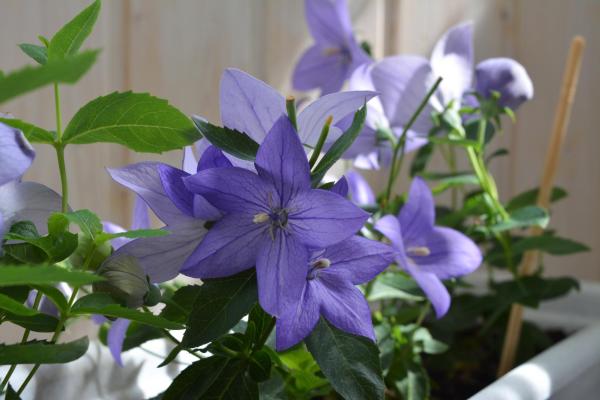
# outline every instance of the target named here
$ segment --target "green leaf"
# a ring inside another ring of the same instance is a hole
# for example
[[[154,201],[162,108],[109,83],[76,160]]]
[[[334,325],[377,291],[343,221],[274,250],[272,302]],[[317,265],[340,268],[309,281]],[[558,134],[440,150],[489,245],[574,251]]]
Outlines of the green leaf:
[[[549,278],[543,278],[539,276],[527,276],[514,281],[507,281],[493,284],[492,288],[496,292],[495,301],[497,301],[499,306],[509,307],[513,303],[519,303],[531,307],[537,307],[540,301],[549,300],[564,296],[574,289],[579,289],[579,283],[574,279],[569,277]]]
[[[34,67],[30,66],[14,71],[0,77],[0,104],[31,91],[52,83],[75,83],[89,70],[96,60],[99,51],[97,50],[83,52],[77,55],[68,57],[62,60],[54,61],[50,61],[44,65]]]
[[[242,160],[254,161],[258,150],[259,146],[254,140],[244,133],[224,127],[219,127],[211,124],[203,119],[196,117],[191,117],[194,123],[201,134],[212,144],[224,151]]]
[[[91,101],[77,112],[66,128],[63,137],[64,143],[75,144],[84,144],[100,142],[118,143],[138,152],[160,153],[166,151],[178,149],[191,144],[202,137],[188,118],[165,100],[154,97],[146,93],[116,92]]]
[[[32,316],[25,316],[8,313],[6,315],[7,320],[26,329],[29,329],[36,332],[55,332],[58,325],[59,321],[58,319],[52,316],[40,313]]]
[[[84,337],[71,342],[60,344],[51,344],[46,342],[34,341],[23,344],[5,345],[0,345],[0,365],[25,364],[52,364],[67,363],[76,360],[85,354],[89,345],[88,337]]]
[[[64,295],[60,290],[53,286],[31,285],[34,289],[42,293],[49,299],[50,299],[61,313],[67,312],[68,305],[67,301]]]
[[[319,184],[327,172],[343,155],[350,146],[351,146],[362,130],[366,118],[367,112],[366,107],[362,107],[355,114],[351,125],[332,145],[316,166],[311,175],[311,181],[314,187]]]
[[[0,287],[5,286],[30,285],[54,285],[63,282],[67,283],[73,286],[80,286],[104,280],[100,277],[90,273],[79,271],[72,271],[56,266],[37,266],[33,267],[27,266],[0,266]]]
[[[506,207],[507,211],[511,211],[528,206],[532,205],[536,205],[539,189],[535,188],[524,192],[519,194],[509,201]],[[567,192],[563,189],[559,187],[553,187],[551,194],[551,202],[555,202],[561,200],[567,196]]]
[[[55,139],[54,134],[42,128],[40,128],[34,125],[21,120],[6,118],[0,118],[0,122],[13,127],[22,131],[25,136],[30,142],[37,143],[53,144]]]
[[[424,171],[433,153],[434,148],[434,144],[432,142],[428,142],[428,143],[419,149],[416,154],[412,162],[410,170],[410,176],[413,177],[419,174]]]
[[[272,361],[267,351],[263,350],[258,351],[253,353],[250,360],[249,369],[249,373],[253,380],[257,382],[263,382],[269,379],[271,375]]]
[[[181,342],[188,347],[199,346],[214,340],[226,333],[235,326],[242,317],[248,313],[257,301],[257,287],[255,270],[251,269],[230,277],[215,279],[207,279],[200,288],[188,320],[188,327]]]
[[[137,229],[139,230],[134,230],[116,233],[101,233],[97,235],[96,239],[96,243],[102,243],[116,238],[123,237],[132,239],[136,238],[153,237],[159,237],[169,235],[170,233],[169,231],[162,229]]]
[[[10,384],[7,385],[5,396],[5,400],[21,400],[21,398],[12,387]]]
[[[179,288],[169,299],[163,299],[163,301],[166,305],[161,312],[160,316],[169,320],[183,324],[187,321],[190,313],[197,298],[201,291],[201,286],[193,285],[189,285]]]
[[[319,322],[309,337],[305,341],[309,351],[314,357],[325,376],[337,392],[347,399],[384,399],[384,385],[377,346],[370,340],[366,338],[349,334],[336,328],[321,317]]]
[[[29,308],[17,301],[6,295],[0,293],[0,309],[7,311],[13,314],[25,316],[32,316],[38,314],[35,310]]]
[[[527,206],[510,212],[510,218],[506,221],[501,222],[491,227],[491,230],[495,232],[500,232],[508,230],[533,226],[538,226],[545,228],[549,221],[549,216],[546,210],[536,206]]]
[[[515,254],[519,254],[529,250],[538,250],[555,255],[566,255],[581,252],[590,251],[589,247],[581,243],[572,240],[551,235],[542,235],[538,236],[533,236],[524,238],[518,241],[513,245],[512,250]]]
[[[123,307],[119,305],[109,296],[103,293],[93,293],[79,299],[73,306],[71,310],[71,315],[81,315],[98,314],[116,318],[123,318],[159,328],[178,330],[183,328],[180,324],[170,321],[162,317],[128,308]]]
[[[90,34],[99,14],[101,6],[100,0],[97,0],[85,9],[60,29],[53,37],[50,42],[48,50],[48,55],[50,60],[61,59],[67,56],[71,56],[76,54],[85,40]]]
[[[103,226],[99,217],[91,211],[86,209],[63,213],[56,213],[52,214],[49,220],[49,224],[51,224],[59,229],[63,229],[67,226],[66,221],[73,223],[79,226],[83,234],[93,238],[98,234],[102,232]]]
[[[34,224],[28,221],[21,221],[12,226],[10,232],[6,235],[6,239],[26,242],[11,245],[7,251],[11,256],[25,263],[55,263],[63,260],[70,256],[75,250],[78,244],[77,235],[62,230],[54,229],[53,224],[49,222],[49,235],[42,237],[39,236]],[[44,253],[43,255],[28,246],[33,245]]]
[[[411,301],[416,301],[424,299],[422,291],[413,279],[401,273],[393,272],[386,272],[379,275],[374,282],[368,297],[368,301],[374,301],[393,298],[401,299]]]
[[[45,65],[48,60],[48,55],[47,48],[43,46],[35,45],[33,44],[23,43],[19,44],[19,48],[27,55],[37,62],[41,65]]]

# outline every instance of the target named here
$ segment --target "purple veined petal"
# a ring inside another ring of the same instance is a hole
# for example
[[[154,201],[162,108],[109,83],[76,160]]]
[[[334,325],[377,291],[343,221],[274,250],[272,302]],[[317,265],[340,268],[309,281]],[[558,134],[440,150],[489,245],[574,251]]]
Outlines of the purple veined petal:
[[[358,173],[351,170],[346,172],[346,176],[348,181],[350,195],[353,202],[359,205],[371,205],[376,204],[376,199],[374,194],[370,186],[363,176]]]
[[[186,259],[192,254],[204,237],[207,231],[204,226],[205,222],[201,220],[181,216],[179,220],[170,225],[162,228],[170,232],[168,236],[139,238],[132,241],[117,250],[113,255],[127,254],[136,258],[152,283],[159,283],[175,278],[179,273]]]
[[[345,198],[348,194],[349,186],[348,188],[348,183],[347,178],[343,176],[331,187],[330,191],[339,195]]]
[[[197,167],[192,174],[205,169],[214,168],[221,168],[232,167],[233,165],[220,149],[213,145],[209,145],[203,152]]]
[[[410,251],[411,242],[405,241],[407,253],[418,266],[420,270],[434,274],[441,279],[447,279],[454,278],[469,274],[475,270],[481,265],[482,259],[481,251],[473,241],[459,231],[444,227],[435,227],[427,236],[424,240],[415,244],[418,246],[423,246],[428,249],[429,254],[424,256],[411,256]]]
[[[217,222],[208,232],[200,244],[186,260],[181,271],[184,275],[204,279],[230,276],[250,268],[255,265],[258,249],[262,238],[268,236],[267,226],[263,224],[257,224],[253,222],[253,216],[249,214],[229,214]]]
[[[443,317],[449,309],[451,301],[450,294],[438,276],[433,273],[424,271],[409,261],[403,261],[399,259],[398,263],[403,266],[414,279],[424,292],[431,303],[436,313],[437,318]]]
[[[20,221],[30,221],[34,223],[39,233],[44,236],[47,232],[47,222],[48,218],[52,213],[60,211],[62,206],[61,196],[49,188],[41,184],[33,182],[24,182],[12,181],[4,185],[0,186],[0,213],[3,217],[6,230],[15,222]]]
[[[378,220],[375,224],[375,229],[382,233],[392,244],[394,248],[404,254],[404,247],[401,228],[400,223],[397,217],[390,215],[386,215]]]
[[[401,127],[407,124],[434,82],[434,78],[428,61],[424,57],[403,55],[403,56],[386,57],[374,65],[371,71],[371,76],[375,89],[381,93],[379,97],[390,126]],[[413,130],[427,134],[432,125],[430,116],[433,109],[429,103],[421,113],[412,126]]]
[[[4,124],[0,122],[0,186],[14,180],[20,180],[22,176],[31,165],[35,156],[35,152],[21,131]]]
[[[371,91],[345,91],[347,92],[332,93],[323,96],[312,103],[299,113],[298,118],[299,135],[302,143],[312,146],[316,145],[323,127],[329,115],[333,117],[332,125],[335,125],[345,117],[353,114],[374,97],[378,93]]]
[[[411,245],[415,245],[422,240],[432,231],[435,221],[435,205],[432,193],[425,182],[422,178],[417,177],[413,179],[408,195],[408,199],[400,211],[398,218],[402,230],[405,246]]]
[[[361,154],[355,157],[353,165],[357,168],[368,170],[379,170],[381,167],[379,160],[378,151],[373,151],[366,154]]]
[[[499,92],[501,96],[499,102],[501,106],[509,107],[514,110],[519,107],[522,103],[533,98],[534,92],[533,84],[524,67],[515,60],[508,58],[491,58],[483,61],[476,66],[476,91],[485,97],[491,96],[491,91],[495,91]]]
[[[207,221],[215,221],[221,218],[223,214],[207,200],[201,195],[195,194],[193,200],[193,216],[196,218]]]
[[[355,285],[361,284],[371,280],[376,276],[387,268],[394,260],[395,253],[391,247],[382,243],[357,236],[353,237],[328,248],[318,256],[318,259],[329,259],[330,266],[320,271],[320,275],[334,275],[350,282]]]
[[[307,49],[302,55],[296,65],[292,77],[292,85],[294,89],[301,91],[305,91],[320,88],[323,95],[337,92],[341,89],[348,76],[350,63],[348,57],[344,55],[341,49],[336,47],[323,47],[322,45],[316,44]]]
[[[107,343],[114,360],[121,367],[123,367],[123,364],[121,356],[124,341],[126,336],[127,330],[131,322],[132,321],[122,318],[118,318],[112,323],[107,336]]]
[[[151,226],[148,209],[147,205],[139,195],[136,195],[134,202],[133,213],[131,227],[132,230],[145,229],[151,228]]]
[[[102,221],[103,231],[110,234],[122,233],[126,231],[126,229],[117,224],[113,223],[109,221]],[[112,247],[116,250],[120,248],[131,241],[131,239],[123,237],[118,237],[110,240]]]
[[[275,187],[279,196],[281,208],[285,206],[297,192],[309,190],[311,186],[310,179],[310,167],[302,144],[292,124],[287,116],[282,116],[277,121],[258,150],[255,163],[257,171],[261,178],[267,181]]]
[[[133,191],[144,199],[144,200],[158,217],[161,220],[167,224],[176,221],[182,217],[182,212],[171,200],[165,191],[161,179],[159,171],[159,166],[167,164],[155,162],[140,162],[142,163],[133,164],[117,169],[108,169],[108,172],[115,181]]]
[[[306,278],[308,271],[308,249],[293,235],[278,228],[272,236],[263,236],[256,260],[256,265],[259,299],[259,303],[266,312],[277,317],[281,316],[284,312],[297,304],[301,297],[303,289],[306,283]]]
[[[215,165],[215,160],[206,161],[206,168],[200,166],[200,164],[204,164],[202,160],[202,156],[207,149],[213,146],[207,139],[203,138],[196,142],[195,145],[197,153],[201,155],[199,164],[198,171],[205,169],[209,167],[211,168],[216,167],[227,166],[229,165]],[[235,157],[231,155],[221,152],[221,154],[232,164],[229,166],[234,166],[238,167],[252,171],[255,171],[254,164],[253,162],[246,160],[242,160]],[[217,160],[218,164],[222,164],[222,160]],[[205,120],[204,118],[196,116],[193,118],[201,118]]]
[[[305,0],[305,18],[312,36],[317,42],[329,45],[343,45],[347,43],[348,38],[352,36],[352,29],[351,20],[346,0]]]
[[[259,178],[256,174],[241,168],[233,167],[231,168],[213,168],[200,171],[196,174],[184,179],[185,186],[192,192],[201,195],[214,206],[225,212],[257,213],[267,211],[270,204],[279,204],[279,196],[276,190]]]
[[[453,27],[446,32],[435,45],[431,57],[431,64],[432,70],[435,76],[441,76],[443,79],[438,89],[441,94],[443,107],[453,100],[460,103],[463,94],[471,87],[473,70],[473,22],[467,22]]]
[[[350,283],[344,280],[336,278],[330,275],[321,274],[315,280],[315,290],[321,301],[321,314],[332,324],[339,329],[352,334],[363,336],[375,341],[375,334],[371,319],[371,312],[368,304],[361,291]]]
[[[328,191],[315,189],[298,194],[289,205],[288,225],[302,243],[312,248],[325,248],[349,238],[362,228],[369,217],[367,213],[348,200],[337,194]]]
[[[246,133],[257,142],[261,143],[275,122],[285,112],[285,98],[274,89],[265,83],[238,69],[229,68],[225,70],[222,76],[220,86],[220,109],[222,122],[226,127]]]
[[[365,63],[356,68],[348,80],[348,88],[352,91],[370,91],[375,92],[377,91],[374,85],[371,75],[374,67],[377,63]],[[378,127],[385,127],[389,126],[389,122],[385,114],[382,102],[381,103],[381,94],[369,100],[367,104],[367,115],[365,125],[374,130]],[[342,129],[344,130],[348,128],[352,121],[351,115],[350,118],[346,117],[347,121]],[[342,127],[339,123],[338,126]]]
[[[194,215],[194,194],[187,189],[183,179],[191,175],[181,170],[165,164],[160,164],[158,167],[159,176],[162,183],[164,192],[178,209],[184,214],[191,217]]]
[[[182,168],[183,171],[189,174],[193,174],[197,172],[198,165],[198,161],[197,161],[193,151],[193,146],[186,146],[183,151]]]
[[[318,296],[314,292],[313,286],[309,280],[305,285],[300,299],[297,304],[284,311],[281,316],[277,319],[276,328],[276,347],[277,351],[284,351],[300,342],[310,334],[318,322],[320,317],[320,305]]]

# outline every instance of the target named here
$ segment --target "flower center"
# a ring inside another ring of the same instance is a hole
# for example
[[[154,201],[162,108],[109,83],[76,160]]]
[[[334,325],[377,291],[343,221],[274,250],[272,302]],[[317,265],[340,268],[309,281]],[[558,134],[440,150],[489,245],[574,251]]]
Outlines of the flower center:
[[[428,256],[432,253],[431,252],[429,248],[425,246],[418,246],[414,247],[409,247],[406,249],[407,253],[411,256]]]
[[[272,239],[274,240],[275,236],[275,229],[285,229],[287,225],[288,221],[288,216],[289,210],[284,208],[276,207],[267,212],[262,212],[254,215],[253,219],[253,223],[258,224],[269,223],[269,232]]]
[[[317,278],[318,277],[318,273],[322,270],[329,267],[331,265],[331,261],[329,259],[325,258],[320,258],[311,262],[309,266],[309,272],[307,278],[308,280],[312,280]]]

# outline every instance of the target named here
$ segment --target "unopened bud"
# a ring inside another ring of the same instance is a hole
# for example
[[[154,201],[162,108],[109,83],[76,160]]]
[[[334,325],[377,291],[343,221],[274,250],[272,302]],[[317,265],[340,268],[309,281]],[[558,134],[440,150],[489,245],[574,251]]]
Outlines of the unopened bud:
[[[94,292],[100,292],[107,293],[116,300],[123,305],[130,308],[137,308],[143,305],[150,289],[146,276],[135,257],[123,254],[109,257],[101,266],[96,273],[107,280],[93,284]]]

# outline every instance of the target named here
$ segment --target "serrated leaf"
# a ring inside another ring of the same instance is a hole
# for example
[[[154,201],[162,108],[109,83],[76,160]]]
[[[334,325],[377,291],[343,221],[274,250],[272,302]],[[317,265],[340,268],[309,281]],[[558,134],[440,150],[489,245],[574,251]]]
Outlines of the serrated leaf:
[[[51,224],[58,229],[64,229],[69,225],[65,223],[65,220],[80,227],[82,233],[92,238],[95,238],[97,234],[102,233],[103,226],[99,217],[91,211],[86,209],[71,212],[63,213],[53,213],[49,219],[49,229]]]
[[[89,345],[89,341],[87,337],[82,338],[71,342],[60,344],[52,344],[45,342],[36,341],[23,344],[5,345],[0,345],[0,365],[25,364],[52,364],[67,363],[76,360],[85,354]]]
[[[81,271],[70,271],[61,267],[51,266],[38,266],[34,267],[24,266],[0,266],[0,286],[37,285],[54,285],[63,282],[67,283],[73,286],[80,286],[104,280],[102,278],[93,274]]]
[[[338,329],[322,318],[309,337],[305,341],[308,349],[335,390],[347,399],[384,399],[384,384],[377,346],[370,340],[366,338],[349,334]]]
[[[186,116],[165,100],[157,98],[145,93],[117,92],[98,98],[88,103],[77,112],[66,128],[63,137],[63,142],[71,144],[84,144],[102,142],[117,143],[139,152],[159,153],[170,150],[179,149],[191,144],[201,138],[200,134]]]
[[[513,245],[512,250],[515,254],[519,254],[529,250],[538,250],[555,255],[566,255],[581,252],[590,251],[589,247],[581,243],[572,240],[551,235],[542,235],[538,236],[533,236],[524,238],[518,241]]]
[[[545,228],[549,221],[549,216],[546,210],[536,206],[527,206],[522,208],[512,211],[508,220],[499,223],[492,226],[491,230],[495,232],[500,232],[508,230],[528,227],[533,226],[538,226]]]
[[[354,142],[362,130],[366,118],[367,112],[366,106],[364,106],[356,112],[351,125],[332,145],[316,166],[311,174],[311,181],[314,187],[319,184],[327,172],[343,155],[346,151]]]
[[[34,143],[38,143],[53,144],[55,139],[54,134],[42,128],[38,127],[34,125],[21,120],[6,118],[0,118],[0,122],[13,127],[22,131],[25,136],[30,142]]]
[[[528,206],[535,205],[537,201],[539,191],[538,187],[521,193],[519,194],[509,201],[506,207],[507,211],[511,211]],[[555,202],[561,200],[567,196],[567,192],[562,188],[558,187],[553,187],[551,194],[551,202]]]
[[[203,119],[196,117],[191,118],[199,131],[210,143],[235,157],[243,160],[254,161],[259,147],[257,143],[245,133],[225,127],[219,127],[211,124]]]
[[[59,30],[53,37],[50,42],[48,50],[48,56],[50,60],[61,59],[67,56],[71,56],[76,54],[85,40],[90,34],[99,14],[101,7],[101,0],[97,0],[81,12]]]
[[[36,311],[28,307],[6,295],[0,293],[0,309],[4,310],[16,315],[31,316],[38,314]]]
[[[33,67],[27,66],[23,68],[6,74],[0,77],[0,104],[31,91],[55,82],[62,83],[75,83],[89,70],[96,60],[99,50],[90,50],[61,60],[53,61],[49,61],[47,64]]]
[[[188,347],[200,346],[213,340],[226,333],[235,326],[242,317],[248,313],[257,301],[257,287],[255,270],[251,269],[230,277],[215,279],[206,279],[200,288],[188,320],[188,327],[181,342]]]
[[[507,281],[493,284],[492,289],[496,292],[495,301],[497,301],[499,306],[503,306],[507,307],[514,303],[519,303],[531,307],[537,307],[540,301],[554,299],[565,295],[574,289],[579,289],[579,283],[574,279],[569,277],[547,278],[543,278],[539,276],[526,276],[513,281]]]
[[[47,64],[48,58],[47,47],[26,43],[22,43],[24,44],[19,44],[19,47],[23,52],[41,65]]]
[[[58,318],[45,314],[41,313],[31,316],[26,316],[7,313],[5,318],[9,321],[26,329],[29,329],[36,332],[55,332],[59,322]]]

